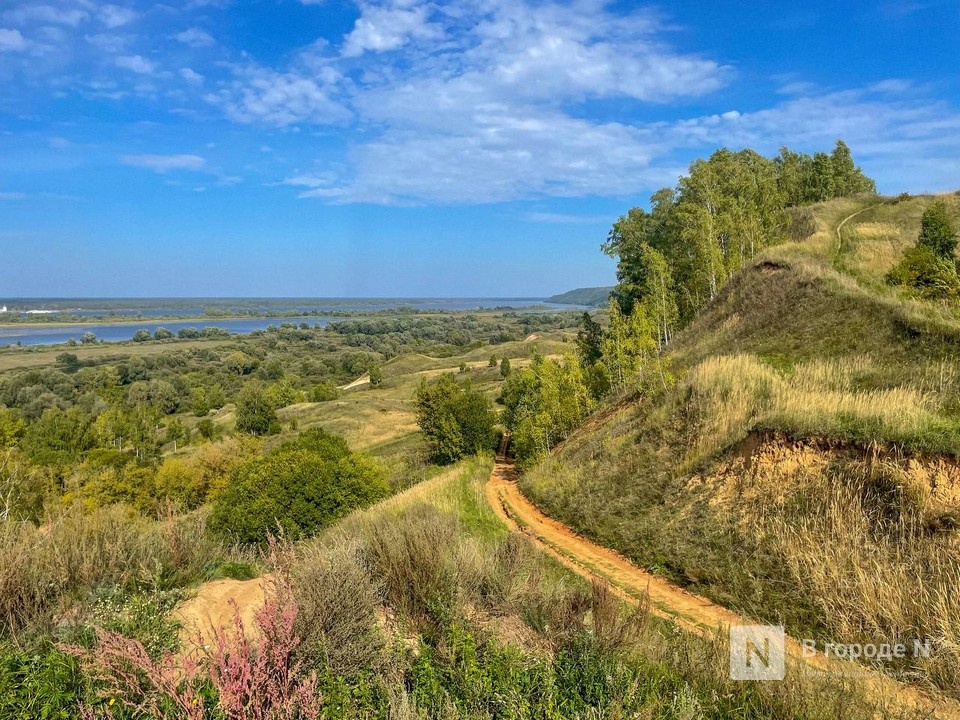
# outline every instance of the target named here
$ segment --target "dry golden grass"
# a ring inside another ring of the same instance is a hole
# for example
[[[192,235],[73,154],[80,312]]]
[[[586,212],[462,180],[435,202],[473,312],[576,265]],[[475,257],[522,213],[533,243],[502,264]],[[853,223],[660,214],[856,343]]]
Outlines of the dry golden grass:
[[[710,358],[694,367],[686,379],[699,420],[697,442],[689,462],[695,463],[739,441],[752,429],[759,428],[783,430],[800,435],[832,437],[879,443],[901,443],[931,450],[939,441],[947,451],[960,446],[960,433],[940,414],[937,399],[933,393],[906,386],[865,390],[856,390],[857,380],[871,370],[871,360],[863,357],[839,360],[819,360],[798,364],[792,374],[783,375],[749,354]]]
[[[223,552],[205,533],[205,514],[199,513],[158,521],[149,520],[122,506],[113,506],[88,512],[76,505],[38,529],[30,523],[0,522],[0,632],[14,633],[26,627],[51,621],[55,615],[69,610],[70,602],[86,591],[102,583],[142,583],[155,586],[186,584],[202,576],[208,564]]]
[[[743,532],[771,545],[787,566],[801,595],[818,609],[833,640],[845,642],[903,643],[912,649],[914,640],[932,639],[931,658],[909,658],[902,668],[943,689],[960,689],[960,537],[949,530],[960,509],[958,496],[938,497],[939,485],[950,484],[960,490],[960,478],[955,467],[945,468],[932,459],[922,462],[897,456],[867,455],[848,449],[789,442],[773,436],[751,451],[748,467],[740,455],[707,481],[716,488],[713,502],[738,514]]]

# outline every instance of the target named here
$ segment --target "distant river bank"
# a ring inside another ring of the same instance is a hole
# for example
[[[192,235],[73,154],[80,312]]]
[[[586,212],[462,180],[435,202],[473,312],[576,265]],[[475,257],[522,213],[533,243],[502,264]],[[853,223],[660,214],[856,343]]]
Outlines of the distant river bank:
[[[0,316],[0,347],[15,345],[27,346],[65,344],[72,340],[79,343],[85,332],[94,332],[98,341],[113,342],[132,340],[134,333],[142,328],[152,334],[161,326],[176,335],[181,329],[193,328],[199,331],[209,328],[219,328],[235,334],[245,334],[286,323],[306,323],[311,327],[351,319],[351,313],[366,313],[417,312],[450,312],[486,309],[512,309],[522,312],[559,312],[583,309],[574,305],[549,304],[538,298],[456,298],[422,299],[345,298],[308,301],[303,300],[261,299],[151,300],[129,301],[117,300],[101,301],[61,299],[41,299],[0,301],[0,308],[6,301],[10,312],[23,313],[19,322],[4,324]],[[58,322],[59,318],[33,321],[34,315],[25,315],[27,310],[66,313],[77,319],[67,322]],[[224,308],[227,312],[274,313],[269,316],[251,317],[209,317],[210,308]],[[178,319],[161,319],[172,314],[180,315]],[[89,322],[81,320],[85,316],[98,318]],[[331,313],[321,315],[301,313]]]
[[[165,321],[137,320],[105,323],[73,323],[66,325],[40,324],[0,326],[0,347],[19,344],[24,346],[68,343],[71,339],[79,343],[85,332],[94,332],[98,341],[113,342],[131,340],[137,330],[144,329],[153,334],[157,328],[164,327],[175,335],[182,329],[191,328],[201,331],[207,328],[219,328],[231,333],[245,334],[286,323],[308,323],[312,328],[315,324],[324,327],[329,323],[346,319],[336,317],[299,316],[259,318],[194,320],[182,321]]]

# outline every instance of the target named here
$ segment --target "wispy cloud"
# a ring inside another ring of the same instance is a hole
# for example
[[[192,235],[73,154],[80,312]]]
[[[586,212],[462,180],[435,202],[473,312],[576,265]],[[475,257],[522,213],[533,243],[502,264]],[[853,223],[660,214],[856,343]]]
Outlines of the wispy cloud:
[[[129,70],[138,74],[144,74],[148,75],[154,73],[156,69],[155,63],[139,55],[131,55],[129,56],[121,56],[115,59],[116,66],[123,69]]]
[[[309,76],[298,72],[279,72],[256,66],[236,68],[236,79],[223,85],[219,90],[206,96],[207,101],[222,108],[230,119],[240,122],[261,122],[278,126],[284,126],[303,122],[325,124],[345,121],[351,117],[351,112],[334,97],[340,92],[337,83],[340,79],[339,73],[332,69]]]
[[[192,27],[173,35],[174,39],[186,45],[196,48],[209,47],[216,43],[215,39],[207,32],[197,27]]]
[[[204,76],[190,68],[186,67],[180,69],[179,74],[185,81],[192,85],[202,85],[205,79]]]
[[[131,9],[116,5],[110,4],[105,4],[100,7],[98,11],[98,18],[106,27],[111,29],[123,26],[134,21],[139,15]]]
[[[177,170],[190,171],[200,171],[205,168],[206,162],[204,158],[196,155],[188,154],[160,155],[152,154],[144,154],[140,155],[124,155],[119,158],[121,164],[148,169],[161,174]]]
[[[68,5],[64,7],[57,7],[47,4],[22,3],[17,6],[5,12],[3,17],[9,21],[19,24],[41,23],[59,25],[77,26],[89,18],[89,13],[77,4]]]
[[[20,192],[0,192],[0,201],[13,201],[25,199],[28,196],[24,193]]]
[[[14,29],[0,28],[0,52],[12,52],[21,51],[27,49],[28,43],[19,30]]]
[[[915,0],[891,0],[880,5],[880,12],[888,18],[897,19],[901,19],[917,13],[921,12],[930,8],[932,3]]]

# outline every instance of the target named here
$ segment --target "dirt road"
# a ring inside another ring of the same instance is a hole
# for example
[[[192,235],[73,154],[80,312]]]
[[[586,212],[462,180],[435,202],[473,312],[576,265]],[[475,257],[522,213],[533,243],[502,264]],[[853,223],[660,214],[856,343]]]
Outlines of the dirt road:
[[[503,453],[502,447],[486,487],[488,501],[500,518],[510,527],[527,535],[540,547],[581,576],[605,580],[619,596],[632,603],[640,603],[648,594],[651,612],[695,633],[710,637],[719,629],[723,632],[731,625],[758,624],[706,599],[688,592],[668,581],[643,570],[616,552],[596,544],[578,535],[568,527],[545,515],[521,493],[515,482],[516,476],[513,464]],[[804,657],[799,642],[788,637],[786,650],[791,665],[826,673],[861,677],[872,697],[898,707],[919,711],[935,718],[960,718],[960,704],[950,701],[934,700],[913,686],[903,684],[878,672],[867,671],[863,666],[822,656]]]

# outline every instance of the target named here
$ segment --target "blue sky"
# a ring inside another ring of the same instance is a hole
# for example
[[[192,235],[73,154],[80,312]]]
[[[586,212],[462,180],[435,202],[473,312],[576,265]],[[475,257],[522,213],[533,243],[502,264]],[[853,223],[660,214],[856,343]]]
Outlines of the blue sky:
[[[841,136],[884,193],[948,190],[960,186],[960,6],[953,0],[706,2],[676,0],[670,4],[496,0],[441,3],[416,0],[170,0],[169,4],[94,0],[0,0],[0,296],[488,296],[537,295],[614,282],[614,265],[597,250],[613,220],[682,173],[691,160],[724,146],[774,153],[782,143],[800,151],[829,150]]]

